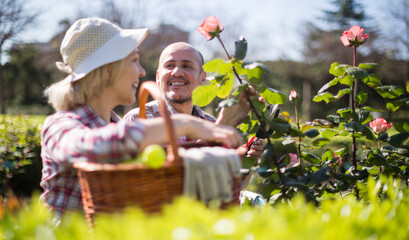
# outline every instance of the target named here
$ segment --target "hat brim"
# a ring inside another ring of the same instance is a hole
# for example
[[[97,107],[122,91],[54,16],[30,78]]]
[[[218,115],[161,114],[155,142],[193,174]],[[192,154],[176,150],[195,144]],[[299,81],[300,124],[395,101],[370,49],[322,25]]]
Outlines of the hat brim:
[[[84,77],[89,73],[94,70],[102,66],[125,58],[126,57],[141,44],[146,37],[148,33],[147,27],[142,29],[123,29],[119,32],[109,41],[91,55],[85,60],[69,75],[63,80],[73,82],[78,80]]]

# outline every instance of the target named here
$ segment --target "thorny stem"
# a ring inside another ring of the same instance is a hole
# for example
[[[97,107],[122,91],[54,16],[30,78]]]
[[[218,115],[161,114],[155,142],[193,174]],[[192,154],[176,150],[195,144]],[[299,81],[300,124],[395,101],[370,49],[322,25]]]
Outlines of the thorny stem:
[[[252,111],[256,116],[260,124],[260,128],[261,128],[265,136],[267,136],[267,140],[268,144],[272,145],[272,143],[265,128],[265,124],[262,120],[261,116],[260,115],[257,111],[253,104],[249,95],[249,93],[246,89],[245,94],[246,98]],[[218,39],[222,46],[227,56],[228,60],[231,60],[231,56],[229,54],[220,37],[221,36],[216,36],[217,40]],[[277,169],[277,172],[279,176],[280,182],[282,177],[279,168],[277,160],[274,157],[273,159],[274,163]],[[240,84],[244,83],[238,74],[234,66],[233,65],[232,69],[234,73]]]
[[[300,169],[300,173],[302,176],[302,170],[301,153],[301,136],[298,136],[298,144],[297,149],[298,153],[297,156],[299,164]],[[299,120],[297,106],[295,102],[295,110],[296,124],[298,129],[300,130]]]
[[[353,134],[352,138],[352,162],[355,168],[356,171],[357,169],[357,163],[356,154],[357,150],[356,143],[356,138]],[[357,86],[357,79],[355,79],[355,81],[352,86],[351,97],[351,103],[352,111],[354,114],[355,110],[355,89]],[[356,67],[356,46],[353,46],[353,67]],[[356,185],[355,187],[356,189],[356,198],[359,199],[359,190]],[[355,132],[352,133],[354,134]]]

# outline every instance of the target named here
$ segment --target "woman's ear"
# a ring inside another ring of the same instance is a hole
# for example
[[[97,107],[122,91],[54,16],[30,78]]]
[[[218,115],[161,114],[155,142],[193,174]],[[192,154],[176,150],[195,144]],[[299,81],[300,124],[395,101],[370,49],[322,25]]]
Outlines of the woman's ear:
[[[156,84],[159,85],[159,70],[156,70]]]

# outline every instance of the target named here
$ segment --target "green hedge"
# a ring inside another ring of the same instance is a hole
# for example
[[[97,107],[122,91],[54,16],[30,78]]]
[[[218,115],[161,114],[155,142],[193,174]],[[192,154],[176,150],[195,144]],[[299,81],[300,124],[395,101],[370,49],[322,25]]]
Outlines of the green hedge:
[[[323,201],[319,208],[305,202],[303,197],[299,195],[290,202],[264,207],[234,207],[228,210],[218,210],[207,208],[199,202],[183,198],[177,199],[173,204],[166,206],[162,214],[150,216],[135,208],[129,209],[121,214],[101,216],[97,217],[95,228],[91,231],[82,215],[78,214],[67,216],[65,220],[56,228],[49,213],[35,197],[31,205],[15,213],[7,213],[0,221],[0,239],[139,239],[276,239],[389,239],[396,240],[409,238],[409,219],[406,215],[409,211],[409,200],[407,188],[401,190],[396,186],[400,183],[389,179],[377,181],[370,179],[367,186],[360,186],[366,189],[363,200],[358,201],[352,196]]]
[[[0,115],[0,195],[4,197],[11,188],[15,195],[25,197],[30,197],[33,191],[39,189],[39,183],[41,179],[41,170],[42,166],[41,161],[40,133],[41,125],[44,120],[45,116],[9,115]]]

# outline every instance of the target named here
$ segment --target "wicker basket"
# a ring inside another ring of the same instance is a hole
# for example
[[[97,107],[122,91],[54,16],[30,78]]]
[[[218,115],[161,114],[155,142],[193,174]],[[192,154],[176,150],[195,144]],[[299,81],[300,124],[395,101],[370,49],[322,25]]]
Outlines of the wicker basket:
[[[170,117],[157,85],[153,81],[145,82],[141,85],[139,97],[140,113],[140,117],[145,118],[145,104],[150,93],[154,99],[159,100],[161,113],[165,121],[168,137],[170,142],[167,155],[167,163],[159,169],[152,169],[142,164],[109,164],[82,162],[73,163],[77,170],[82,196],[82,201],[85,214],[89,223],[92,224],[94,215],[103,212],[116,212],[128,206],[135,205],[139,207],[148,213],[158,212],[164,204],[170,203],[175,196],[179,196],[183,194],[183,181],[184,173],[182,161],[178,153],[178,144]],[[238,204],[241,187],[241,178],[233,178],[233,202],[222,204],[222,207],[233,204]],[[190,146],[198,146],[190,144]]]

